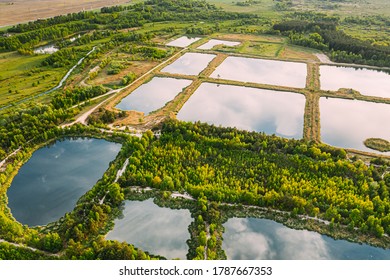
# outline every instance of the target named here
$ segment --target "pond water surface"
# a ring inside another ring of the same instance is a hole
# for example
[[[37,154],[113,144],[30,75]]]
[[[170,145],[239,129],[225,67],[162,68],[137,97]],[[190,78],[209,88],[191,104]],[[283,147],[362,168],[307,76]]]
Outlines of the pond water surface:
[[[238,57],[231,56],[225,59],[223,63],[217,67],[215,71],[212,73],[211,77],[244,82],[252,82],[266,84],[300,88],[304,88],[306,84],[306,80],[307,68],[306,64],[302,63],[272,60],[258,59],[254,58]]]
[[[302,138],[303,132],[303,125],[305,102],[305,96],[293,93],[226,85],[220,85],[208,83],[203,83],[193,94],[178,113],[177,118],[181,120],[194,122],[197,121],[206,122],[210,124],[226,126],[251,131],[263,132],[289,138]]]
[[[185,54],[172,63],[161,70],[162,72],[166,72],[174,74],[193,75],[197,75],[206,68],[210,61],[216,57],[216,55],[209,54],[195,53],[185,53]]]
[[[185,209],[175,210],[168,208],[162,208],[153,203],[152,198],[145,201],[126,201],[123,212],[123,218],[115,220],[115,225],[113,230],[107,234],[106,239],[111,240],[125,241],[139,248],[152,254],[164,256],[169,259],[178,258],[185,259],[188,252],[188,248],[186,241],[191,238],[187,227],[193,222],[189,211]]]
[[[351,148],[359,150],[390,155],[390,152],[384,153],[379,152],[366,147],[363,142],[368,138],[381,138],[390,141],[390,109],[390,104],[383,104],[363,101],[342,99],[320,97],[320,104],[321,138],[324,143],[343,148]]]
[[[321,89],[336,91],[341,88],[353,89],[359,91],[362,95],[375,96],[387,98],[390,98],[390,74],[371,69],[365,69],[349,67],[332,66],[322,65],[320,68],[320,75]]]
[[[201,39],[202,38],[196,37],[189,37],[183,36],[181,37],[176,39],[166,44],[167,46],[182,47],[186,47]]]
[[[19,172],[14,179],[7,193],[9,203],[8,204],[14,217],[20,222],[29,226],[44,225],[57,220],[75,207],[77,200],[91,188],[103,174],[109,166],[109,162],[115,158],[121,148],[120,144],[114,143],[99,139],[89,139],[77,138],[75,139],[66,139],[62,141],[57,141],[53,144],[49,146],[41,148],[34,152],[32,156],[28,162],[22,166]]]
[[[268,260],[316,260],[320,259],[329,260],[333,259],[338,260],[390,260],[390,250],[386,250],[366,245],[362,245],[342,240],[336,240],[318,233],[305,230],[295,230],[270,220],[253,218],[231,218],[223,225],[225,228],[223,247],[228,259],[237,260],[259,260],[263,259]]]
[[[191,80],[168,78],[155,77],[150,81],[142,85],[135,90],[121,101],[116,107],[121,110],[133,110],[143,112],[147,115],[151,112],[163,107],[166,103],[170,101],[185,88],[191,84]]]

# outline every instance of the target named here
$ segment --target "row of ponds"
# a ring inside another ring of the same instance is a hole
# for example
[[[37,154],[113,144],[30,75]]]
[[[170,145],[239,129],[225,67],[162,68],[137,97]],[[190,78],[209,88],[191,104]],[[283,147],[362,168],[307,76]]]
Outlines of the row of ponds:
[[[36,151],[15,177],[7,193],[9,205],[14,217],[20,222],[29,226],[43,225],[56,221],[66,213],[72,210],[80,197],[96,183],[119,152],[122,145],[99,139],[73,138],[55,142]],[[242,129],[260,131],[289,138],[302,138],[305,99],[303,95],[286,91],[276,91],[210,83],[202,83],[179,112],[177,116],[180,120],[193,121],[198,120],[224,126],[235,126]],[[340,240],[334,240],[318,233],[291,229],[270,220],[251,218],[231,218],[224,225],[225,229],[223,247],[229,259],[390,259],[390,251]],[[170,259],[175,258],[185,259],[188,249],[186,241],[190,238],[187,226],[193,221],[189,210],[175,210],[158,207],[151,199],[142,202],[130,201],[125,202],[122,218],[115,221],[115,226],[106,239],[126,241],[152,254],[162,255]],[[372,137],[390,139],[390,124],[386,120],[390,119],[390,105],[368,102],[330,98],[320,98],[322,140],[332,145],[367,150],[361,141]],[[305,87],[306,73],[306,64],[247,58],[229,57],[213,72],[212,77],[301,88]],[[123,110],[139,110],[147,114],[162,107],[192,83],[191,79],[179,79],[156,77],[149,82],[141,86],[117,105]],[[361,90],[362,94],[390,97],[389,74],[372,70],[330,66],[321,66],[321,84],[324,89],[335,90],[339,87],[356,87],[367,85],[362,80],[375,76],[372,86],[383,89],[372,92]],[[198,75],[215,56],[207,54],[187,53],[161,71],[189,75]],[[205,50],[223,42],[218,41],[205,46]]]
[[[279,91],[238,86],[203,83],[193,94],[177,114],[178,119],[186,121],[201,121],[216,125],[229,126],[252,131],[263,132],[289,138],[302,138],[304,113],[306,98],[301,94],[284,91]],[[375,138],[390,139],[390,123],[386,121],[390,116],[390,105],[386,104],[333,98],[320,98],[321,141],[331,145],[344,148],[351,148],[364,151],[380,153],[364,146],[363,142],[368,138]],[[194,53],[186,53],[174,62],[161,70],[164,73],[188,75],[188,79],[176,79],[164,77],[155,77],[149,82],[142,85],[120,102],[116,107],[122,110],[132,110],[144,112],[146,115],[162,107],[185,89],[192,81],[190,76],[199,75],[216,56],[212,54]],[[217,80],[232,80],[242,82],[249,82],[297,88],[305,88],[307,71],[305,63],[290,62],[240,57],[229,57],[210,75]],[[367,69],[358,69],[350,67],[320,66],[321,85],[323,89],[336,90],[354,85],[354,89],[360,90],[361,94],[390,98],[390,77],[388,73]],[[390,154],[388,151],[381,154]]]

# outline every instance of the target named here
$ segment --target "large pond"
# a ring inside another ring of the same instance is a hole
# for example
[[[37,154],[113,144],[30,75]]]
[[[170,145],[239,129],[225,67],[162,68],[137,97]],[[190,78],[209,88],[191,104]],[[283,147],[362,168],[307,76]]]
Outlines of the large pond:
[[[189,37],[183,36],[181,37],[176,39],[172,41],[167,43],[166,45],[168,46],[181,47],[186,47],[192,44],[202,38],[196,37]]]
[[[198,49],[207,50],[209,50],[216,46],[221,45],[228,46],[232,46],[230,47],[236,46],[240,44],[241,44],[241,42],[231,41],[221,40],[215,39],[211,39],[206,43],[198,47]]]
[[[168,102],[172,100],[175,96],[183,91],[183,89],[190,85],[192,81],[191,80],[168,78],[154,77],[151,81],[142,85],[122,100],[116,107],[122,110],[133,110],[143,112],[147,115],[151,112],[156,110],[164,106]]]
[[[320,66],[320,75],[321,89],[336,91],[341,88],[350,88],[359,91],[363,95],[375,96],[387,98],[390,98],[390,74],[388,73],[370,69],[365,69],[349,67],[331,66],[324,66]]]
[[[306,84],[306,80],[307,68],[306,64],[293,62],[260,59],[241,57],[236,57],[232,56],[225,59],[223,63],[212,73],[211,77],[245,82],[251,82],[274,85],[299,88],[304,88]]]
[[[305,102],[305,96],[289,92],[285,92],[251,88],[226,85],[220,85],[209,83],[203,83],[194,93],[178,113],[177,118],[186,121],[200,121],[212,124],[226,126],[251,131],[263,132],[289,138],[301,138],[303,134],[303,126]]]
[[[185,54],[172,63],[161,70],[162,72],[166,72],[174,74],[193,75],[198,75],[201,71],[205,69],[211,60],[215,58],[215,55],[210,54],[194,53],[185,53]]]
[[[368,148],[362,143],[368,138],[381,138],[390,141],[390,109],[390,105],[363,101],[321,97],[320,100],[321,138],[324,143],[343,148],[351,148],[364,151],[382,153]],[[388,152],[383,154],[390,154]]]
[[[379,260],[390,260],[390,250],[386,250],[366,245],[362,245],[342,240],[335,240],[331,238],[317,233],[304,230],[295,230],[270,220],[251,218],[231,218],[224,225],[225,229],[223,247],[228,259],[239,260],[258,260],[262,259],[271,260],[275,259],[300,260],[332,259],[341,260],[355,260],[359,259],[366,260],[378,259]]]
[[[152,198],[145,201],[126,201],[123,212],[123,218],[115,220],[115,225],[113,230],[107,234],[106,239],[112,240],[125,241],[139,248],[152,254],[164,256],[169,259],[178,258],[185,259],[189,249],[186,242],[190,237],[188,227],[192,221],[192,219],[189,211],[185,209],[175,210],[168,208],[162,208],[153,203]]]
[[[7,193],[9,203],[8,204],[14,217],[20,222],[29,226],[44,225],[57,220],[65,214],[73,209],[78,199],[91,188],[103,174],[108,167],[110,162],[115,158],[121,148],[120,144],[114,143],[99,139],[90,139],[76,138],[57,141],[53,144],[35,151],[29,161],[21,167],[19,172],[14,179]]]

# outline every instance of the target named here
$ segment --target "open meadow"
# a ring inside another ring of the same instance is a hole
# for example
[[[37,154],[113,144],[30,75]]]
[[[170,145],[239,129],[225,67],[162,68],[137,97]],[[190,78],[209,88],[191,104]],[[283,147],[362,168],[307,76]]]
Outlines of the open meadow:
[[[28,1],[20,0],[0,0],[0,26],[8,26],[39,19],[40,18],[46,18],[64,14],[73,13],[85,10],[91,10],[106,6],[110,6],[128,3],[130,0],[26,0]]]

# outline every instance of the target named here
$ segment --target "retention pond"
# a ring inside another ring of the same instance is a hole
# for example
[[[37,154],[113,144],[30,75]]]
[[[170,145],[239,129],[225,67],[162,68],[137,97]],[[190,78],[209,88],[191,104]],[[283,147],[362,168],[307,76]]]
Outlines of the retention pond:
[[[343,240],[335,240],[331,238],[317,233],[304,230],[295,230],[270,220],[254,218],[231,218],[224,225],[225,229],[223,247],[228,259],[239,260],[258,260],[262,259],[267,260],[317,260],[321,259],[326,260],[390,260],[390,250],[354,243]]]
[[[51,145],[41,148],[34,152],[32,156],[28,162],[22,166],[19,172],[14,179],[7,193],[10,208],[13,216],[20,222],[29,226],[44,225],[57,220],[75,207],[77,200],[91,188],[103,174],[108,167],[110,162],[115,158],[121,148],[120,144],[114,143],[99,139],[93,139],[77,138],[58,141]]]
[[[293,93],[226,85],[220,85],[209,83],[203,83],[194,93],[178,113],[177,118],[184,121],[199,121],[211,124],[237,128],[250,131],[264,132],[268,134],[275,134],[282,137],[299,139],[297,138],[302,138],[305,102],[305,96]]]

